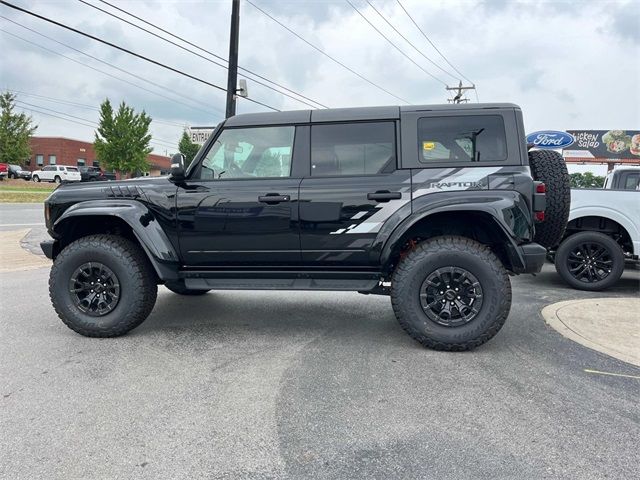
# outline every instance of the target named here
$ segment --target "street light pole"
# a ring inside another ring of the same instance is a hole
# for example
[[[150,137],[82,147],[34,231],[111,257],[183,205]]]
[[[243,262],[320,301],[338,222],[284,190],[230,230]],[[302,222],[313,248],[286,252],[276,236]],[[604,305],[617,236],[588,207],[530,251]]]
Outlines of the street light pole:
[[[232,8],[230,32],[228,71],[227,93],[226,100],[226,119],[236,114],[236,99],[237,79],[238,57],[239,24],[240,0],[232,0]]]

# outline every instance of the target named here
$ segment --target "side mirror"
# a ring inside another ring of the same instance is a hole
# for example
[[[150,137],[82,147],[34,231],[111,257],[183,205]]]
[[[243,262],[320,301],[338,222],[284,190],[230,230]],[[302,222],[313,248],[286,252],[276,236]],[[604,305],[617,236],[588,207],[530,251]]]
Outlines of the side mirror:
[[[178,181],[184,180],[185,176],[185,156],[180,153],[175,153],[171,158],[171,163],[170,176],[171,180]]]

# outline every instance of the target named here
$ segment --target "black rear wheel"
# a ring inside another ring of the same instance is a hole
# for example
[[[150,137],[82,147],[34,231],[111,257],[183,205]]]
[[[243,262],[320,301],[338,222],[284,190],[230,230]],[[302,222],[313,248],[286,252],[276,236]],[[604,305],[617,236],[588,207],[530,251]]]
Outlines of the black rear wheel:
[[[401,259],[392,278],[391,294],[392,304],[400,325],[410,336],[426,347],[438,350],[459,351],[472,349],[491,339],[502,327],[509,313],[511,302],[511,286],[507,273],[499,260],[487,246],[465,237],[447,236],[432,239],[421,243]]]
[[[619,244],[612,238],[600,232],[585,231],[574,234],[565,239],[558,249],[555,256],[555,267],[560,276],[571,286],[577,289],[592,291],[598,291],[608,288],[616,283],[622,275],[624,268],[624,254]]]

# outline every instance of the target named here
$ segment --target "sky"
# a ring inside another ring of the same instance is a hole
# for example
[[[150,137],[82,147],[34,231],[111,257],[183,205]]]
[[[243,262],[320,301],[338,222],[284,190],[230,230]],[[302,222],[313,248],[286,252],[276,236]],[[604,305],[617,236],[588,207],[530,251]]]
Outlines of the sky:
[[[302,41],[245,0],[241,1],[239,65],[330,107],[404,104],[397,96],[412,104],[445,103],[449,95],[444,86],[462,82],[475,84],[478,94],[469,93],[471,102],[512,102],[522,106],[527,133],[545,129],[640,129],[640,9],[638,0],[616,1],[399,0],[447,61],[430,44],[395,0],[335,0],[250,0],[258,7],[362,77],[356,75]],[[36,135],[92,140],[100,102],[107,98],[114,104],[124,102],[151,115],[155,152],[173,154],[186,125],[214,125],[223,119],[225,93],[0,4],[0,41],[3,49],[0,64],[0,89],[17,92],[20,107],[31,114],[39,127]],[[226,87],[226,70],[76,0],[8,0],[17,5],[129,49],[216,85]],[[226,59],[228,53],[231,0],[195,1],[109,0],[109,2]],[[249,97],[281,110],[304,109],[309,107],[248,80]],[[238,99],[238,113],[265,111],[266,107]],[[134,19],[97,0],[86,1],[138,24]],[[411,62],[362,18],[362,14],[409,57]],[[401,32],[421,53],[412,48],[382,17]]]

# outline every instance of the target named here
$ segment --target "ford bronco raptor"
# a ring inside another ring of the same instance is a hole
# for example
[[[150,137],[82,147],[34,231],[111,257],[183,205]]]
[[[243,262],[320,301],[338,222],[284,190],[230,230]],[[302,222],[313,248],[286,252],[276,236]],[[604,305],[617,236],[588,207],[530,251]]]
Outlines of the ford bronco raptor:
[[[337,290],[389,295],[400,326],[422,345],[439,350],[467,350],[488,341],[501,329],[512,305],[509,274],[540,272],[547,246],[554,246],[563,236],[569,209],[569,182],[565,164],[557,153],[527,150],[521,110],[514,104],[482,104],[353,108],[235,115],[218,125],[187,169],[180,155],[174,156],[170,177],[60,186],[45,202],[46,223],[53,240],[41,244],[46,255],[54,260],[49,282],[52,304],[63,322],[78,333],[96,338],[123,335],[142,323],[154,307],[158,283],[180,295],[199,295],[221,289]]]

